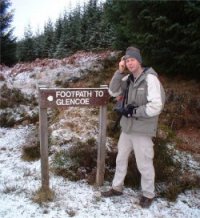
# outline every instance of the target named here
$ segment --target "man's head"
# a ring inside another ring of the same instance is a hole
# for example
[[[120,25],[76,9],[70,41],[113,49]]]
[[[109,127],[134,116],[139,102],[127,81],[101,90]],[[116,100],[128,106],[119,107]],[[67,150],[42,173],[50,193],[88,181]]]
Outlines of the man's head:
[[[138,48],[134,47],[130,46],[132,47],[128,47],[126,50],[126,52],[124,58],[126,60],[129,58],[135,58],[141,65],[142,63],[142,58],[140,52],[140,50]]]
[[[140,52],[141,51],[137,48],[133,47],[129,47],[126,49],[126,53],[124,57],[123,58],[124,62],[125,60],[125,64],[128,70],[132,73],[133,73],[134,77],[137,77],[140,73],[141,75],[142,69],[142,58]]]

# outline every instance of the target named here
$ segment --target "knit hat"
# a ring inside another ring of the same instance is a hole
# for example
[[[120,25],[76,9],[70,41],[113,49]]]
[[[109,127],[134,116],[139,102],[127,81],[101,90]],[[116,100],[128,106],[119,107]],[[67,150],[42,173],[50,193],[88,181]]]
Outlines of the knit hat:
[[[141,65],[142,61],[142,58],[140,52],[141,51],[137,48],[133,47],[128,47],[126,50],[126,52],[124,58],[126,59],[131,58],[135,58]]]

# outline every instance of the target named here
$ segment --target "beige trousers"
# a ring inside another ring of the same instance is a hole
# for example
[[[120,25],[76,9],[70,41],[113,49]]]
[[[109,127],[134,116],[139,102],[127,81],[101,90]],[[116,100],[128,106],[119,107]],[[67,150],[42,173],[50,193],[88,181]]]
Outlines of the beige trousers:
[[[119,139],[118,146],[118,152],[116,160],[116,169],[114,178],[112,184],[112,188],[119,191],[122,191],[124,183],[124,180],[127,173],[128,161],[129,156],[132,150],[134,151],[135,156],[138,169],[141,174],[141,186],[143,194],[143,196],[150,198],[152,198],[155,196],[154,191],[155,172],[153,164],[154,151],[153,146],[152,138],[148,136],[141,135],[136,133],[127,134],[122,132]]]

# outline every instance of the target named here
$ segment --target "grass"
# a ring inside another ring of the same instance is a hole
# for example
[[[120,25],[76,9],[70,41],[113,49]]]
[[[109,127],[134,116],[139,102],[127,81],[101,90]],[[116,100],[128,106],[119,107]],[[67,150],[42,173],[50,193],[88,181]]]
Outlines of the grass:
[[[166,198],[171,201],[175,201],[177,198],[178,194],[182,193],[187,190],[192,190],[199,189],[200,187],[199,180],[200,182],[200,176],[190,172],[185,172],[183,173],[182,173],[176,177],[177,178],[173,177],[174,179],[167,184],[165,189],[164,190],[159,192],[158,195],[162,197]]]
[[[16,123],[16,122],[13,116],[12,112],[8,112],[6,111],[2,113],[0,113],[0,126],[3,127],[13,127]]]
[[[200,125],[200,88],[199,84],[193,81],[180,81],[177,83],[176,78],[172,81],[166,78],[162,79],[167,98],[164,110],[160,116],[158,132],[158,137],[154,139],[155,156],[154,163],[156,174],[156,187],[163,183],[163,188],[156,189],[158,196],[166,198],[173,201],[177,198],[178,194],[186,190],[200,188],[200,177],[194,173],[192,173],[182,169],[179,163],[173,160],[174,155],[173,150],[169,149],[167,145],[170,144],[175,144],[177,149],[181,149],[187,151],[200,153],[198,150],[199,146],[194,147],[194,141],[192,141],[191,133],[188,133],[187,138],[182,137],[185,132],[183,131],[181,136],[180,131],[193,128],[193,132],[196,131],[198,136]],[[56,174],[67,178],[74,181],[84,179],[90,184],[95,184],[97,149],[97,141],[93,138],[91,138],[85,142],[79,141],[74,142],[74,145],[67,150],[62,150],[54,155],[53,162],[50,169]],[[92,72],[80,80],[65,84],[68,88],[89,87],[98,87],[103,84],[108,85],[111,78],[117,67],[117,60],[114,62],[106,62],[104,71],[96,73],[97,72]],[[130,154],[128,170],[124,185],[134,188],[138,188],[140,185],[140,174],[137,169],[135,158],[133,153]],[[117,114],[113,110],[115,103],[111,97],[108,107],[108,118],[107,135],[113,139],[113,144],[117,144],[120,132],[119,127],[113,131],[112,128],[117,118]],[[114,172],[117,152],[116,148],[111,151],[107,151],[106,158],[105,180],[112,182]],[[67,124],[72,130],[77,131],[76,126],[68,120]],[[63,111],[57,111],[56,115],[50,121],[50,123],[54,123],[55,119],[59,119],[59,114]],[[43,194],[39,192],[36,200],[40,202],[44,201],[42,196]],[[52,195],[47,194],[46,199],[52,199]],[[63,85],[60,81],[56,81],[56,85]],[[75,113],[71,116],[81,116]],[[198,137],[196,142],[199,142]]]
[[[0,126],[3,127],[12,127],[19,124],[28,123],[34,123],[38,122],[38,113],[34,113],[31,115],[22,111],[19,112],[19,107],[20,105],[24,105],[31,106],[30,108],[37,106],[36,98],[32,96],[30,99],[25,96],[21,91],[22,90],[15,88],[11,88],[13,89],[8,88],[6,84],[4,84],[0,89],[0,109],[4,110],[0,115]],[[17,121],[16,117],[18,117]]]
[[[82,179],[88,179],[92,184],[96,178],[92,177],[95,175],[93,170],[96,166],[96,162],[97,150],[96,151],[97,144],[96,140],[93,138],[89,138],[86,142],[78,141],[75,145],[71,147],[67,150],[63,150],[55,154],[55,156],[52,162],[52,166],[51,168],[57,175],[62,176],[69,179],[73,181],[76,181]]]
[[[193,99],[194,97],[194,90],[186,86],[188,84],[183,83],[185,90],[182,90],[181,84],[172,86],[168,80],[163,80],[167,83],[164,84],[167,97],[166,105],[164,110],[160,117],[158,133],[158,137],[154,139],[154,144],[155,154],[154,163],[156,175],[156,185],[160,184],[164,184],[164,188],[157,190],[158,196],[164,197],[170,200],[175,200],[179,193],[183,192],[185,190],[195,188],[200,188],[199,182],[199,178],[196,174],[192,174],[181,169],[180,163],[173,161],[174,152],[168,148],[167,144],[180,144],[181,140],[177,136],[177,131],[184,126],[196,124],[194,125],[197,126],[197,122],[192,116],[197,114],[194,108],[192,110],[194,114],[187,114],[188,108],[192,108],[192,101],[197,109],[197,101]],[[84,144],[80,143],[79,146],[76,145],[68,151],[57,154],[55,159],[57,162],[56,173],[73,180],[86,179],[91,184],[95,182],[96,158],[96,149],[90,147],[91,143]],[[89,74],[86,79],[70,85],[74,87],[97,87],[101,84],[108,84],[116,68],[115,63],[107,67],[103,73],[93,74]],[[141,177],[136,165],[134,154],[130,154],[127,175],[125,179],[125,186],[137,188],[140,186],[140,181]],[[111,98],[107,107],[108,111],[107,118],[108,116],[107,135],[113,139],[113,143],[117,144],[120,133],[120,128],[118,127],[113,131],[112,129],[117,119],[117,115],[113,110],[115,103]],[[107,151],[106,159],[105,180],[112,182],[114,174],[115,164],[117,152],[115,148],[111,151]],[[71,162],[71,166],[65,166],[66,162]],[[78,172],[78,168],[81,168],[82,173]],[[189,175],[190,180],[185,174]],[[59,159],[61,163],[57,163]]]
[[[53,200],[55,197],[55,192],[49,188],[45,189],[41,188],[34,193],[32,198],[33,202],[40,204],[45,203],[43,202],[48,202],[53,201]]]
[[[20,89],[15,88],[9,89],[5,83],[1,88],[0,93],[0,109],[4,109],[8,107],[15,107],[16,105],[23,104],[31,104],[36,105],[36,101],[35,98],[29,99],[25,97],[23,93],[22,93]]]
[[[24,144],[22,146],[22,154],[21,158],[25,161],[34,161],[39,159],[40,157],[40,144],[38,132],[38,128],[37,126],[26,136]]]
[[[34,161],[39,159],[40,157],[40,144],[36,144],[35,146],[25,146],[23,147],[22,158],[25,161]]]
[[[155,155],[154,162],[156,177],[156,186],[160,184],[164,184],[164,188],[157,190],[157,196],[163,197],[168,199],[172,201],[176,200],[177,196],[181,193],[188,189],[200,188],[200,184],[199,183],[200,177],[193,173],[182,171],[180,163],[173,161],[173,150],[169,149],[166,145],[166,141],[159,138],[154,139],[155,147]],[[96,141],[92,138],[85,142],[80,141],[68,150],[61,151],[56,154],[51,167],[55,174],[62,176],[69,179],[73,181],[84,180],[93,185],[95,184],[96,168]],[[140,183],[141,177],[139,172],[137,168],[135,158],[133,153],[130,154],[127,175],[125,179],[125,186],[135,188],[140,188]],[[115,163],[116,159],[117,151],[107,152],[106,160],[105,179],[107,181],[112,181],[114,175]]]
[[[4,194],[8,194],[14,192],[15,192],[19,189],[18,188],[16,185],[12,185],[4,184],[3,194],[4,192]]]

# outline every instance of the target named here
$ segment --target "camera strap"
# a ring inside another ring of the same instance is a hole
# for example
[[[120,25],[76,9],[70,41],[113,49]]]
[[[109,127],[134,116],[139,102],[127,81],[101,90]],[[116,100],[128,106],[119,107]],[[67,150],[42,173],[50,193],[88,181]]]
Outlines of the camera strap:
[[[126,89],[125,89],[122,103],[121,105],[123,109],[125,106],[125,102],[127,105],[128,101],[128,96],[129,88],[131,80],[134,81],[133,75],[132,74],[128,76]],[[121,119],[122,115],[121,113],[118,117],[118,118],[115,123],[116,124],[112,127],[112,131],[115,131]]]
[[[135,78],[134,78],[133,74],[131,74],[128,76],[127,83],[127,87],[126,87],[123,101],[122,105],[123,109],[126,103],[127,105],[128,101],[128,95],[130,83],[132,80],[133,84],[135,82]],[[146,72],[149,68],[147,67],[145,67],[141,75],[140,76]],[[137,89],[136,92],[137,94]]]
[[[126,104],[128,103],[128,96],[129,88],[131,80],[134,82],[134,78],[132,74],[131,73],[128,77],[127,81],[127,85],[125,91],[123,100],[122,105],[123,109],[125,105]]]

